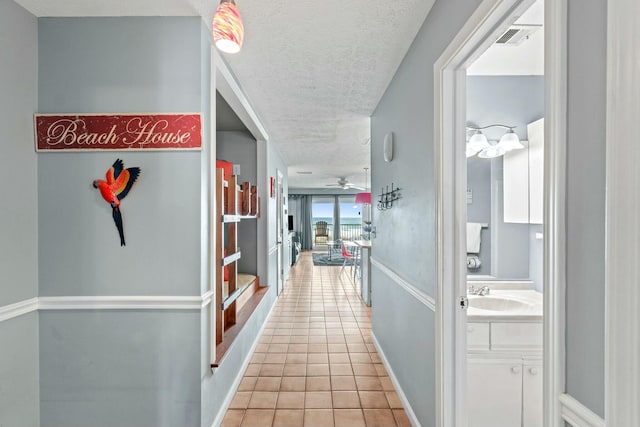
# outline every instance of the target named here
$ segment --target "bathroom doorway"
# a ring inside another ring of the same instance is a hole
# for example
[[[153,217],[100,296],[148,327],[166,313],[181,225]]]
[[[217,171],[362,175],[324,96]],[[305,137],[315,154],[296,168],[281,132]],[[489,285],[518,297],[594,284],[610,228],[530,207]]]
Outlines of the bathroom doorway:
[[[543,228],[542,207],[544,132],[544,1],[536,0],[466,69],[466,138],[464,144],[467,169],[466,199],[467,337],[467,378],[466,382],[468,427],[543,427],[543,249],[542,244]]]
[[[556,255],[563,251],[564,211],[563,138],[558,138],[564,125],[564,103],[566,54],[563,43],[566,24],[566,2],[538,0],[484,0],[436,64],[436,144],[438,191],[438,293],[437,308],[438,425],[481,427],[519,426],[536,427],[561,425],[557,402],[563,388],[562,341],[563,292],[556,284],[563,280],[563,258]]]

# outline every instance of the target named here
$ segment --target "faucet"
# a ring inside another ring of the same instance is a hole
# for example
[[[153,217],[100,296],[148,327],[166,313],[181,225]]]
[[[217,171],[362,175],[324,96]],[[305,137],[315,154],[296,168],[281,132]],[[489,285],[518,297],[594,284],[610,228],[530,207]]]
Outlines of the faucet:
[[[489,286],[484,286],[480,288],[475,288],[472,284],[469,290],[468,289],[468,294],[471,295],[485,296],[490,294],[490,290]]]

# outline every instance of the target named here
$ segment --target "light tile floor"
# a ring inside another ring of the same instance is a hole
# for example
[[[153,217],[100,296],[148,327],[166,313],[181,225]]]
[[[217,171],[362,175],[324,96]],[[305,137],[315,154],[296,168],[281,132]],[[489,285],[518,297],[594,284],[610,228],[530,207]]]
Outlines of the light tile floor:
[[[370,309],[362,303],[347,270],[341,272],[341,267],[313,266],[311,252],[304,252],[291,271],[284,292],[278,299],[224,420],[222,427],[403,427],[411,425],[371,339]]]

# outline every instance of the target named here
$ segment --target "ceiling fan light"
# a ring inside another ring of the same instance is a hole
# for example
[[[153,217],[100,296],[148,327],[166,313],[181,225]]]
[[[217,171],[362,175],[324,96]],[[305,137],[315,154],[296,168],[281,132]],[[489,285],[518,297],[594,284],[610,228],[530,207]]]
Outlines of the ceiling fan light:
[[[480,130],[476,130],[469,140],[468,147],[473,150],[480,151],[490,146],[486,137]]]
[[[524,145],[520,142],[519,138],[512,129],[508,129],[510,130],[502,136],[498,145],[507,151],[524,148]]]
[[[233,54],[239,52],[243,44],[244,30],[242,19],[234,0],[222,0],[219,5],[213,18],[213,23],[212,27],[214,42],[217,48],[223,52],[229,53]]]

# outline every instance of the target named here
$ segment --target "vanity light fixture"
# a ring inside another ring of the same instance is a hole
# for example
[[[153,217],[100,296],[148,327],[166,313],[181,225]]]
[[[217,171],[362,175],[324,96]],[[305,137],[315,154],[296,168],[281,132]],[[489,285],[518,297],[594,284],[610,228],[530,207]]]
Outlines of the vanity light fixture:
[[[520,149],[525,148],[513,130],[517,126],[511,126],[498,124],[488,125],[489,126],[479,127],[467,126],[467,131],[473,132],[466,146],[466,158],[476,155],[480,158],[493,158],[501,156],[507,152],[516,149]],[[490,143],[482,131],[487,128],[498,127],[506,128],[507,132],[503,135],[498,143]]]
[[[239,52],[243,44],[244,30],[242,19],[234,0],[221,0],[213,18],[212,28],[214,41],[216,46],[220,51],[233,54]]]

